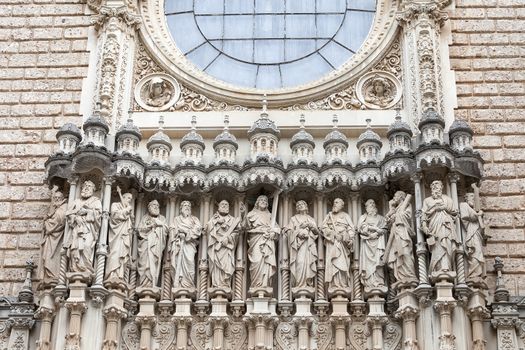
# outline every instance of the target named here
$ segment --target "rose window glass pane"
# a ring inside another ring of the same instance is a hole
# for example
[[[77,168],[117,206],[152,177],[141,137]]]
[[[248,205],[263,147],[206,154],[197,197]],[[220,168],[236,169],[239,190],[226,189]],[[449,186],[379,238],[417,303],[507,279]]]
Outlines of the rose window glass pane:
[[[350,59],[360,47],[368,35],[374,19],[376,4],[375,0],[166,0],[165,7],[168,28],[176,45],[193,64],[216,79],[241,87],[265,89],[269,90],[296,86],[314,81],[335,70]]]

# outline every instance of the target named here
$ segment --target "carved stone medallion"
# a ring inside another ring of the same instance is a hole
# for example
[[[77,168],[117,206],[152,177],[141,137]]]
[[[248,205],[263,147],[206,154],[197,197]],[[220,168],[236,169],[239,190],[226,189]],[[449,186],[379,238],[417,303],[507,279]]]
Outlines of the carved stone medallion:
[[[179,100],[181,93],[181,89],[177,81],[172,77],[166,74],[158,73],[152,74],[144,77],[136,84],[135,91],[135,100],[141,107],[148,111],[165,111],[175,104]]]
[[[360,78],[357,84],[356,94],[360,102],[370,109],[386,109],[391,108],[397,104],[400,100],[402,91],[401,84],[397,78],[392,74],[388,72],[377,71],[373,71],[366,74]]]

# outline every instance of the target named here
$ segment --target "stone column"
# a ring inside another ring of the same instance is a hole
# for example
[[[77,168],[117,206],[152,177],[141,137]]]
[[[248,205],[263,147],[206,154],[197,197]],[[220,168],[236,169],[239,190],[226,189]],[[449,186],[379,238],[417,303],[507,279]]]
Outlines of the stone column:
[[[10,303],[11,309],[9,313],[9,318],[6,323],[7,330],[8,332],[10,327],[10,334],[7,346],[7,349],[19,350],[28,350],[32,348],[30,342],[30,332],[34,325],[35,310],[34,299],[31,276],[34,266],[32,259],[29,259],[26,263],[25,271],[26,275],[24,283],[20,291],[16,302]]]
[[[132,90],[132,68],[134,62],[135,40],[136,30],[140,22],[140,18],[136,13],[136,9],[131,3],[120,0],[108,2],[102,1],[100,5],[91,5],[91,9],[97,14],[93,18],[93,22],[98,33],[98,42],[96,52],[98,53],[97,76],[99,77],[95,87],[95,102],[100,102],[101,108],[100,112],[107,122],[111,129],[111,135],[115,132],[125,119],[129,108]]]
[[[288,242],[288,237],[282,233],[279,237],[279,267],[281,271],[281,276],[280,285],[281,283],[279,302],[279,309],[282,315],[286,317],[290,315],[293,309],[292,296],[290,290],[290,272]],[[281,227],[287,225],[290,219],[290,198],[289,194],[284,194],[282,204],[282,214]]]
[[[197,301],[195,305],[200,316],[204,316],[209,306],[208,297],[208,270],[207,249],[208,245],[207,241],[208,239],[207,234],[203,231],[200,242],[200,254],[199,252],[200,260],[198,266],[198,270],[199,272],[197,280],[198,284]],[[210,219],[210,212],[211,202],[213,199],[211,192],[203,195],[201,203],[202,217],[202,225],[204,228]]]
[[[314,303],[314,307],[320,317],[324,319],[328,311],[329,304],[326,299],[325,278],[325,249],[322,234],[319,234],[317,245],[318,251],[317,276],[316,279],[316,300]],[[314,218],[316,216],[318,227],[321,227],[324,217],[324,195],[321,193],[317,193],[315,199],[316,199],[315,212]]]
[[[40,306],[35,314],[35,318],[41,320],[41,325],[40,330],[39,337],[37,341],[37,350],[52,350],[51,339],[51,335],[52,325],[55,314],[55,308],[53,296],[49,291],[43,291],[40,297]]]
[[[155,316],[141,316],[137,315],[136,320],[139,325],[141,331],[140,336],[140,341],[139,345],[141,350],[151,350],[151,344],[152,330],[155,324]]]
[[[419,350],[419,346],[417,338],[416,327],[416,320],[419,314],[416,297],[412,288],[404,288],[400,287],[400,291],[397,296],[399,301],[399,306],[395,313],[395,317],[403,319],[403,338],[402,342],[405,346],[405,350]]]
[[[68,260],[67,255],[67,251],[70,245],[71,241],[69,234],[69,229],[67,219],[64,230],[63,245],[61,249],[60,258],[60,265],[58,283],[54,290],[55,295],[60,298],[65,298],[67,291],[66,283],[67,277]],[[69,181],[70,185],[68,200],[68,207],[73,203],[76,198],[77,187],[79,178],[77,176],[73,176]]]
[[[140,326],[141,331],[140,340],[140,350],[151,350],[151,343],[152,329],[155,323],[156,318],[155,315],[155,308],[156,300],[159,296],[159,287],[153,287],[151,288],[139,288],[137,293],[139,297],[139,311],[136,317],[136,320]]]
[[[120,332],[119,334],[121,319],[126,318],[127,314],[127,310],[123,306],[124,302],[124,298],[120,298],[119,296],[114,296],[120,299],[119,303],[120,305],[111,303],[104,308],[104,316],[106,319],[106,326],[105,337],[103,343],[102,350],[114,350],[119,348]],[[116,292],[122,296],[123,294]]]
[[[440,41],[440,29],[448,17],[447,13],[441,9],[447,5],[447,1],[424,0],[422,1],[403,1],[401,9],[397,17],[403,28],[404,61],[407,66],[405,72],[406,76],[405,83],[405,100],[409,115],[413,116],[412,125],[416,126],[424,112],[433,109],[442,117],[444,113],[444,92],[440,69],[441,64]]]
[[[353,317],[359,318],[366,313],[366,304],[364,301],[362,287],[360,277],[359,259],[360,245],[359,235],[356,233],[354,240],[354,251],[352,254],[352,300],[350,304]],[[348,208],[349,206],[354,225],[356,225],[359,218],[360,196],[358,192],[352,192],[349,197]]]
[[[166,250],[169,249],[165,247],[164,251],[166,251],[162,260],[162,270],[161,293],[161,300],[158,304],[159,310],[162,315],[171,315],[173,307],[172,298],[172,269],[170,261],[170,257]],[[176,197],[170,196],[168,200],[166,211],[166,219],[168,227],[171,227],[175,213]]]
[[[246,267],[245,262],[245,247],[244,232],[241,232],[238,238],[238,243],[236,249],[236,255],[233,291],[233,295],[231,304],[233,315],[236,317],[241,317],[245,306],[244,300],[245,280],[245,271]],[[236,216],[240,215],[240,206],[244,203],[245,197],[242,193],[236,197],[235,212]]]
[[[490,318],[490,314],[488,310],[485,305],[486,304],[485,295],[482,291],[476,290],[471,294],[469,302],[467,308],[469,317],[471,321],[472,333],[472,338],[473,350],[486,350],[486,341],[484,335],[483,327],[483,323],[484,319]]]
[[[137,228],[141,220],[142,216],[144,212],[144,193],[139,193],[137,196],[135,211],[135,226],[133,234],[132,245],[131,269],[129,276],[129,299],[134,300],[136,295],[137,282],[138,276],[137,267],[138,247],[138,243],[137,239],[138,235]]]
[[[452,312],[458,302],[453,298],[452,293],[453,284],[443,278],[438,282],[436,284],[436,291],[437,295],[435,304],[434,305],[434,309],[438,312],[440,320],[440,330],[439,343],[440,349],[456,349],[455,340],[455,336],[452,330]]]
[[[422,200],[423,202],[421,185],[422,176],[422,172],[417,172],[410,178],[414,183],[415,202],[416,210],[416,229],[417,241],[416,250],[419,279],[419,284],[416,291],[421,298],[428,298],[431,292],[431,287],[429,283],[427,259],[427,247],[425,238],[421,228],[421,220]]]
[[[111,198],[111,191],[113,179],[108,176],[103,179],[102,208],[102,214],[101,225],[98,242],[97,241],[95,276],[95,281],[91,288],[90,293],[93,299],[95,306],[101,306],[105,297],[107,294],[107,290],[103,287],[103,282],[106,258],[108,254],[108,247],[107,242],[108,238],[109,222]]]
[[[465,261],[463,239],[462,235],[460,218],[459,207],[457,184],[459,180],[459,175],[456,173],[451,173],[447,176],[450,184],[451,196],[453,202],[454,208],[457,212],[456,220],[456,228],[457,236],[460,241],[455,254],[456,258],[457,280],[457,284],[455,288],[457,293],[459,293],[462,297],[467,298],[469,293],[469,289],[466,283],[466,278]]]

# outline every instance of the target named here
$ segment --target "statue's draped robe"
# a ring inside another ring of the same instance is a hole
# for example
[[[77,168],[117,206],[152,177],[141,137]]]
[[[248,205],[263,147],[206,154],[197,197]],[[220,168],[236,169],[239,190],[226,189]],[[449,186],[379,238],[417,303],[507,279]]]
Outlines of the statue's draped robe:
[[[172,232],[171,239],[171,263],[174,274],[173,285],[177,288],[195,288],[195,265],[198,240],[202,231],[202,227],[198,219],[194,216],[190,215],[186,217],[180,215],[174,219],[173,227],[169,230]],[[179,233],[185,233],[180,236]]]
[[[109,251],[106,268],[106,279],[116,278],[122,280],[124,279],[124,272],[130,256],[132,232],[133,231],[131,213],[122,203],[113,203],[111,206],[111,213],[109,223]]]
[[[231,288],[231,279],[235,269],[235,250],[238,234],[239,236],[239,226],[240,220],[229,215],[221,215],[216,213],[206,225],[206,231],[208,234],[208,262],[211,280],[211,285],[214,289],[218,287],[225,288]]]
[[[468,265],[467,281],[475,281],[485,277],[486,273],[485,266],[485,259],[482,252],[483,238],[482,231],[479,218],[475,210],[466,202],[460,204],[460,213],[464,236],[464,243],[467,257]]]
[[[330,287],[343,288],[349,287],[349,277],[351,266],[351,250],[353,246],[353,240],[355,235],[355,231],[353,223],[349,215],[344,212],[335,213],[331,212],[327,216],[324,221],[321,229],[325,238],[326,252],[325,261],[326,259],[325,281],[328,282]]]
[[[64,236],[67,205],[64,200],[59,206],[51,205],[44,221],[44,232],[41,244],[42,248],[39,278],[43,281],[57,281],[60,267],[60,253]]]
[[[428,229],[427,234],[430,238],[426,239],[431,251],[431,257],[429,269],[430,273],[434,274],[445,271],[453,271],[453,254],[457,243],[456,228],[454,218],[451,213],[455,212],[452,199],[445,194],[438,198],[429,197],[424,200],[422,210],[422,225],[426,225]],[[445,205],[443,210],[436,208],[441,204]]]
[[[274,235],[271,225],[271,214],[268,210],[264,211],[255,209],[250,212],[246,216],[248,227],[247,226],[248,240],[248,256],[250,263],[249,267],[251,283],[251,288],[266,287],[272,287],[271,280],[276,271],[276,263]],[[265,238],[264,234],[269,233],[271,238]]]
[[[87,199],[76,199],[68,211],[68,222],[70,233],[71,244],[69,249],[70,265],[70,270],[74,272],[83,272],[94,273],[93,263],[95,246],[98,239],[101,223],[101,219],[102,205],[100,199],[94,196],[92,196]],[[86,211],[85,215],[79,215],[80,210]]]
[[[385,259],[388,266],[393,270],[396,281],[410,282],[417,281],[416,277],[415,264],[413,253],[413,247],[412,237],[416,236],[412,224],[412,208],[409,203],[404,210],[398,207],[389,219],[391,223],[390,235],[393,235],[392,243],[388,254]]]
[[[139,286],[149,288],[156,287],[162,263],[162,259],[168,228],[165,217],[161,215],[155,217],[145,213],[138,227],[139,234],[138,249],[138,264]]]
[[[385,285],[383,266],[381,262],[385,251],[385,242],[386,222],[383,216],[379,215],[374,216],[367,214],[363,214],[358,221],[357,228],[361,235],[361,240],[359,262],[361,273],[361,279],[365,288],[371,288]],[[374,226],[381,230],[380,232],[375,232],[378,234],[376,238],[371,238],[373,232],[368,230],[367,226]]]
[[[308,226],[316,227],[315,221],[311,216],[304,214],[297,214],[291,218],[289,224],[285,227],[285,232],[287,232],[290,251],[290,270],[292,277],[292,287],[313,287],[317,269],[316,267],[317,257],[317,243],[316,245],[317,234],[311,231]]]

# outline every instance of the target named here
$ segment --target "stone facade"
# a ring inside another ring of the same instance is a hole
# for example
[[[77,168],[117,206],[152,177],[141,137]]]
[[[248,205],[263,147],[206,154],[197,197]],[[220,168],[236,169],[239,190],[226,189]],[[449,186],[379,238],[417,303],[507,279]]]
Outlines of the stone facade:
[[[0,233],[1,260],[0,295],[16,295],[20,289],[24,278],[23,267],[29,258],[38,259],[43,219],[49,202],[50,192],[44,182],[44,163],[56,147],[55,133],[64,123],[69,122],[82,125],[81,101],[83,81],[87,77],[89,56],[88,45],[88,33],[91,29],[87,5],[82,1],[1,1],[0,58],[2,69],[0,73],[1,84],[0,95]]]
[[[452,39],[450,47],[450,55],[451,67],[455,72],[458,101],[455,112],[456,118],[467,120],[475,132],[474,145],[480,152],[485,161],[485,173],[481,188],[484,209],[491,238],[487,241],[486,253],[488,257],[501,256],[506,263],[505,274],[507,285],[513,295],[523,295],[525,291],[524,241],[525,237],[525,112],[525,64],[522,58],[525,33],[525,4],[521,1],[480,1],[458,0],[451,14]],[[491,285],[495,283],[492,274]]]
[[[31,268],[24,269],[29,258],[38,263],[43,223],[52,193],[45,181],[45,162],[57,149],[55,134],[67,122],[80,126],[92,112],[96,95],[103,101],[106,91],[114,92],[102,106],[102,114],[111,126],[111,134],[124,123],[127,105],[139,112],[146,112],[134,99],[132,87],[149,82],[140,80],[152,72],[161,76],[167,72],[155,62],[144,68],[141,59],[152,57],[145,51],[144,43],[135,38],[132,29],[109,28],[110,18],[115,18],[134,29],[140,23],[135,17],[102,10],[95,1],[88,2],[99,15],[95,18],[85,1],[0,0],[0,62],[3,67],[0,76],[0,295],[10,297],[21,295],[18,301],[24,306],[32,300],[23,298],[31,288]],[[443,70],[452,69],[455,81],[444,73],[443,86],[436,84],[433,108],[446,115],[453,106],[453,118],[468,121],[474,132],[473,145],[485,162],[481,185],[482,207],[489,237],[484,251],[489,271],[487,279],[489,298],[502,302],[493,308],[492,322],[502,340],[509,328],[506,319],[519,325],[516,305],[507,306],[503,290],[508,289],[511,296],[525,296],[525,114],[525,65],[523,61],[525,38],[525,3],[518,0],[456,0],[444,10],[451,16],[441,31],[441,52],[451,60],[442,58],[437,67]],[[355,79],[342,91],[331,91],[328,97],[317,94],[313,105],[299,99],[291,105],[284,105],[270,96],[270,112],[281,113],[281,120],[289,118],[295,109],[340,110],[407,108],[423,113],[428,106],[424,103],[400,102],[402,87],[410,73],[388,69],[388,59],[384,59],[376,65],[390,81],[396,92],[395,102],[370,107],[356,89],[372,82]],[[154,324],[150,314],[136,316],[137,323],[122,323],[122,336],[116,329],[127,311],[110,304],[120,302],[117,293],[107,298],[104,311],[107,330],[89,344],[100,345],[105,338],[105,350],[124,338],[139,342],[139,326],[149,330],[149,339],[164,349],[175,337],[165,318]],[[169,112],[229,111],[233,114],[231,125],[237,135],[244,135],[235,124],[235,114],[245,110],[252,117],[259,102],[245,98],[246,105],[231,103],[227,93],[214,91],[208,96],[196,93],[190,84],[173,85],[183,98]],[[106,79],[97,60],[102,51],[101,45],[120,35],[124,37],[114,63],[124,65],[127,57],[132,61],[125,63],[137,70],[132,79],[125,80],[126,71],[119,72],[122,83]],[[348,330],[353,334],[361,334],[370,329],[376,340],[385,324],[385,346],[394,349],[401,336],[400,324],[383,318],[380,300],[369,305],[381,315],[365,323],[353,324]],[[277,349],[291,349],[290,337],[295,338],[294,332],[305,335],[311,325],[308,304],[303,304],[304,317],[277,324],[274,318],[262,321],[268,331],[278,324]],[[91,296],[95,302],[86,313],[84,306],[71,302],[62,306],[57,318],[66,325],[65,310],[70,309],[69,330],[80,332],[81,319],[102,320],[102,310],[91,307],[103,301],[96,291]],[[477,294],[469,300],[480,308],[469,308],[470,325],[463,328],[478,334],[481,321],[487,317],[483,296]],[[197,343],[210,335],[211,330],[222,329],[224,320],[219,317],[189,332],[192,343]],[[453,306],[443,284],[441,301],[434,304],[437,316],[447,319]],[[233,346],[236,334],[248,342],[249,336],[241,330],[243,322],[238,318],[227,327],[225,338]],[[340,345],[347,342],[341,332],[346,314],[334,323],[334,334],[326,333]],[[181,330],[188,326],[186,303],[177,304],[180,312],[173,320]],[[184,123],[178,123],[170,133],[176,143],[184,134]],[[399,315],[408,324],[416,311],[408,307],[399,311]],[[410,306],[418,304],[413,294],[400,295],[400,302]],[[388,47],[391,57],[398,58],[402,41]],[[30,324],[20,321],[24,341],[28,344]],[[496,332],[489,332],[485,321],[484,332],[489,335],[489,348],[495,344]],[[45,308],[40,308],[39,331],[46,325]],[[523,333],[511,327],[510,337],[515,344]],[[385,144],[386,127],[394,118],[386,119],[379,131]],[[0,344],[8,345],[6,333],[0,328]],[[289,124],[283,139],[291,139],[291,132],[294,122]],[[209,131],[205,136],[208,153],[213,138]],[[504,264],[503,274],[500,265],[492,263],[494,257],[501,257]],[[445,336],[450,323],[441,321],[441,333]],[[149,134],[154,127],[144,121],[141,126]],[[81,288],[71,288],[71,295],[82,296]],[[322,149],[319,132],[314,136],[317,147]],[[213,124],[212,131],[222,130],[222,122]],[[348,339],[353,349],[361,349],[354,343],[362,340]],[[322,210],[315,209],[315,219],[319,222]],[[191,160],[198,170],[202,158]],[[354,220],[356,224],[357,204],[352,204]],[[278,308],[281,314],[288,312],[284,303]],[[459,340],[458,349],[467,349],[467,344]],[[172,215],[176,205],[166,200]],[[249,187],[252,176],[246,176],[244,186]],[[52,303],[48,294],[40,302]],[[227,307],[218,301],[217,311]],[[316,322],[317,330],[328,325]],[[320,130],[327,130],[327,123],[321,123]],[[164,344],[161,333],[167,331]],[[358,153],[353,143],[351,153]],[[263,177],[254,181],[269,181]]]

